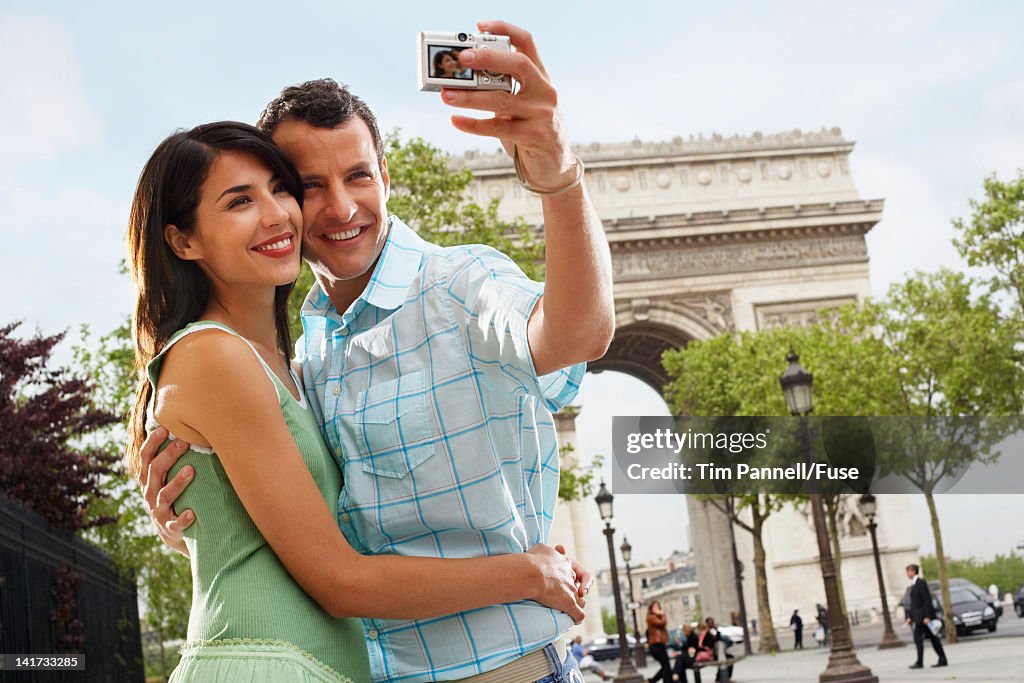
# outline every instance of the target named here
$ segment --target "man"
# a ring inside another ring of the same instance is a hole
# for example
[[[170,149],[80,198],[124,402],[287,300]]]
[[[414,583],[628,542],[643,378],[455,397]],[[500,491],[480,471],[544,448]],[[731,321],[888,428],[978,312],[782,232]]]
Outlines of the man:
[[[602,666],[597,661],[582,644],[582,636],[576,635],[573,641],[571,652],[581,671],[591,671],[600,677],[602,681],[608,680],[611,676],[604,671]]]
[[[798,610],[794,609],[790,622],[790,627],[794,634],[795,640],[794,645],[794,649],[803,649],[802,642],[802,636],[803,624],[802,619],[798,614]]]
[[[932,667],[943,667],[948,665],[941,641],[929,626],[930,621],[937,619],[931,595],[926,581],[922,580],[919,575],[919,565],[910,563],[906,568],[906,573],[910,583],[910,600],[909,615],[906,620],[907,625],[913,624],[915,645],[917,656],[915,663],[908,668],[915,669],[922,669],[923,665],[924,637],[928,637],[938,657],[938,662]]]
[[[505,256],[482,245],[444,249],[426,242],[385,209],[391,181],[376,120],[366,105],[330,79],[288,88],[265,109],[258,125],[271,135],[296,166],[304,183],[303,252],[317,279],[301,310],[304,334],[296,346],[308,398],[343,473],[344,487],[337,509],[339,527],[358,552],[454,557],[520,552],[547,539],[558,489],[558,454],[552,414],[573,399],[585,369],[581,363],[604,355],[614,329],[610,258],[603,228],[581,183],[582,165],[572,152],[558,113],[555,93],[528,32],[503,22],[482,22],[478,30],[509,36],[516,53],[465,49],[458,58],[465,67],[509,73],[521,84],[518,93],[443,90],[442,99],[447,105],[495,113],[487,120],[453,115],[451,123],[464,132],[498,138],[510,154],[517,152],[524,185],[542,195],[546,241],[546,286],[531,281]],[[556,646],[572,622],[568,616],[533,603],[516,603],[422,621],[363,620],[374,681],[460,680],[491,672],[505,680],[566,680],[579,674]],[[143,485],[159,533],[173,546],[190,521],[176,518],[168,507],[186,485],[180,474],[160,492]],[[161,481],[172,463],[156,461],[146,477]],[[151,458],[158,444],[146,444]]]
[[[726,659],[734,659],[733,655],[729,654],[726,650],[734,644],[732,639],[729,636],[719,633],[716,620],[709,616],[704,620],[712,637],[712,643],[713,651],[717,657],[718,649],[717,644],[721,641]],[[730,665],[727,670],[727,675],[728,679],[732,679],[733,675],[734,665]]]

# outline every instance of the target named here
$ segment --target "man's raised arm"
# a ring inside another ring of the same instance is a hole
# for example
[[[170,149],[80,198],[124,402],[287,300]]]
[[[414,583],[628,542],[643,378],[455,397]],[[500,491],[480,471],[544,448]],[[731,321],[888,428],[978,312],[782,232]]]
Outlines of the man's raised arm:
[[[471,91],[444,89],[441,98],[452,106],[492,112],[495,117],[481,120],[457,115],[452,117],[453,126],[464,132],[498,138],[510,155],[518,154],[522,172],[531,187],[540,191],[567,190],[541,194],[546,242],[546,280],[544,293],[529,320],[528,335],[531,354],[538,376],[578,363],[599,358],[608,350],[615,328],[610,251],[600,220],[582,183],[574,184],[582,169],[568,142],[557,105],[557,93],[544,68],[531,35],[519,27],[501,21],[479,22],[478,30],[509,36],[516,53],[482,50],[462,50],[459,61],[468,67],[511,74],[521,85],[516,95],[502,91]]]

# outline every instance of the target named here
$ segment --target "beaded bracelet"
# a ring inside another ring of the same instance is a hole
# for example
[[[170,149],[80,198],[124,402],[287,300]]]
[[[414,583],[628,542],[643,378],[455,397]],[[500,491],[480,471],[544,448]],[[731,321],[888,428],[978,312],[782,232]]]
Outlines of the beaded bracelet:
[[[584,164],[577,154],[575,157],[577,170],[575,178],[568,184],[562,187],[553,189],[544,189],[535,187],[529,182],[524,173],[517,145],[513,145],[513,158],[515,170],[518,179],[522,186],[534,193],[540,195],[554,195],[562,193],[572,189],[579,185],[583,178],[585,169]]]

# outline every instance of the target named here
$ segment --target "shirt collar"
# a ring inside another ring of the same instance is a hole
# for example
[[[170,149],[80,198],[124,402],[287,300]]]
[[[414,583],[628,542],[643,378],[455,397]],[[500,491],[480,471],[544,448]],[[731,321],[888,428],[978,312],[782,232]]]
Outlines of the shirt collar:
[[[409,287],[419,272],[423,254],[430,245],[394,215],[389,220],[389,234],[365,292],[359,297],[371,305],[384,310],[397,310],[406,299]]]
[[[423,254],[431,245],[421,238],[395,215],[389,218],[389,233],[366,289],[353,303],[341,318],[355,317],[367,304],[389,311],[398,309],[405,300],[409,288],[419,271]],[[320,317],[341,322],[338,312],[319,282],[315,282],[305,299],[301,309],[301,317]]]

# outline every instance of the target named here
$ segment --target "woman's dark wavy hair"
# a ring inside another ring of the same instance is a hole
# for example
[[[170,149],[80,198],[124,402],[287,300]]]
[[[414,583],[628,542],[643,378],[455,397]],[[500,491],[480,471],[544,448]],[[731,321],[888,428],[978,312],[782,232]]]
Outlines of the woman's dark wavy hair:
[[[136,298],[131,327],[135,346],[135,363],[139,378],[135,403],[130,415],[126,456],[129,471],[137,477],[140,466],[139,450],[145,438],[146,413],[152,392],[146,373],[147,364],[159,354],[173,334],[202,315],[208,304],[210,295],[210,280],[195,262],[179,259],[164,239],[165,225],[174,224],[183,234],[192,234],[196,228],[196,212],[203,186],[213,162],[221,152],[230,150],[250,153],[266,164],[302,206],[302,186],[298,173],[268,135],[248,124],[226,121],[206,124],[176,132],[160,143],[146,164],[140,176],[131,207],[127,235],[130,272],[136,288]],[[292,352],[287,315],[287,302],[293,283],[277,286],[274,308],[278,347],[287,357]]]
[[[441,50],[434,54],[434,57],[432,61],[433,67],[433,77],[437,78],[445,76],[443,67],[441,65],[444,56],[449,55],[458,62],[457,54],[451,50]]]

